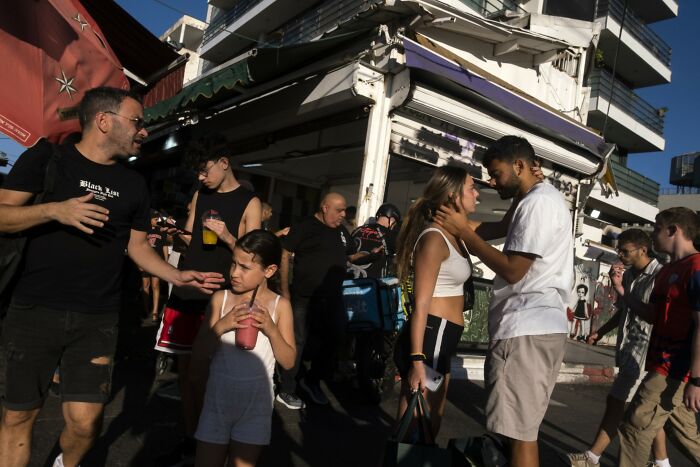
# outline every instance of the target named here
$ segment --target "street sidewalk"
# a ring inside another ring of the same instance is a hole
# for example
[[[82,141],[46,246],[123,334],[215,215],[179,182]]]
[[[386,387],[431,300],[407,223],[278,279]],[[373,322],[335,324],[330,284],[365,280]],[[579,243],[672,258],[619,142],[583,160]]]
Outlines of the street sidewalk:
[[[156,328],[151,322],[129,322],[121,326],[112,387],[112,397],[106,408],[102,435],[82,463],[82,467],[152,467],[156,458],[170,451],[183,436],[179,400],[160,396],[158,390],[175,379],[176,375],[170,372],[160,375],[156,374],[156,354],[153,349]],[[329,406],[317,406],[307,399],[307,409],[292,412],[276,403],[273,417],[271,445],[264,450],[258,467],[379,467],[385,441],[391,433],[395,418],[400,384],[396,384],[380,405],[368,404],[351,381],[323,385],[330,400]],[[559,459],[560,452],[584,450],[595,434],[609,388],[608,384],[557,384],[540,431],[539,441],[541,465],[545,467],[564,466]],[[443,447],[450,438],[463,438],[483,434],[485,421],[484,410],[486,395],[484,384],[471,380],[454,380],[449,385],[447,406],[437,441]],[[58,451],[58,439],[63,426],[60,398],[49,397],[38,417],[33,434],[30,467],[50,467]],[[583,360],[592,361],[587,348],[573,345],[567,358],[573,364],[580,360],[577,355],[583,351]],[[617,446],[614,442],[601,461],[601,467],[615,467]],[[688,467],[692,465],[672,446],[670,454],[674,467]],[[0,377],[0,392],[5,382]]]
[[[605,383],[612,382],[617,372],[615,365],[615,351],[613,347],[601,346],[594,346],[572,340],[567,340],[565,357],[556,383]],[[453,379],[477,381],[484,381],[484,373],[485,351],[475,350],[458,353],[452,360],[451,370]]]

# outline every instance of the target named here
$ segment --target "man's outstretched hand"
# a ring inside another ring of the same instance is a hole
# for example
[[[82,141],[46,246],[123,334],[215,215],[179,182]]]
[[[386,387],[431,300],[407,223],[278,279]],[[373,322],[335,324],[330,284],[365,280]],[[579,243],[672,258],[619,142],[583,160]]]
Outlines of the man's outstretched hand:
[[[201,272],[188,270],[186,271],[178,271],[174,285],[181,287],[192,287],[197,289],[201,292],[207,294],[211,294],[216,290],[220,289],[221,285],[225,280],[223,276],[219,273],[209,272]]]

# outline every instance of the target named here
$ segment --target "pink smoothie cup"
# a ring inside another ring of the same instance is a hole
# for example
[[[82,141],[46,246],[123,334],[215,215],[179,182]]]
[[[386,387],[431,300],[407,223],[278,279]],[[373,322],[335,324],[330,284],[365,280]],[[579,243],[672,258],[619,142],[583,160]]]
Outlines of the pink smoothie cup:
[[[235,343],[238,348],[246,350],[250,350],[254,349],[256,344],[259,330],[260,329],[252,325],[257,322],[252,316],[250,316],[238,322],[242,324],[248,327],[235,329]],[[250,309],[254,313],[259,313],[260,311],[254,306]]]

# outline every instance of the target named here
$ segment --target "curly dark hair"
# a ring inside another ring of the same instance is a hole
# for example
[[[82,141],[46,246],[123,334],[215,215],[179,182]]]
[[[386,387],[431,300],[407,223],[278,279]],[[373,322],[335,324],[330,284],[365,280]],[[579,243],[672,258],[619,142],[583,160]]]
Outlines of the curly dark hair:
[[[203,167],[210,161],[216,161],[223,157],[230,159],[231,149],[231,144],[223,135],[216,133],[204,135],[193,141],[186,150],[183,160],[183,165],[199,170]]]

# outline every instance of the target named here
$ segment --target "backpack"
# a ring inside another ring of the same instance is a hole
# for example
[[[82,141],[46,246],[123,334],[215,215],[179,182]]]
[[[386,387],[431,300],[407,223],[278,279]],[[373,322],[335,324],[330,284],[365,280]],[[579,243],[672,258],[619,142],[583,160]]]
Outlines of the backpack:
[[[27,239],[26,235],[22,232],[13,234],[0,234],[0,308],[4,309],[8,303],[18,275],[17,272],[21,263],[22,258]],[[57,165],[62,156],[57,146],[51,143],[51,153],[45,169],[44,177],[43,190],[35,196],[33,204],[38,204],[42,203],[47,193],[53,192],[55,184]]]

